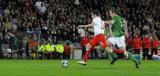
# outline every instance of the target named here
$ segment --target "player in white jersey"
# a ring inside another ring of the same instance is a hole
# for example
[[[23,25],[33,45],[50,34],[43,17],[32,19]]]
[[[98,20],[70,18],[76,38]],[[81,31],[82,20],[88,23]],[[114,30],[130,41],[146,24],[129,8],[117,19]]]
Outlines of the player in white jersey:
[[[104,33],[104,26],[105,26],[103,21],[102,21],[100,17],[100,13],[97,11],[93,11],[91,14],[93,19],[92,23],[87,25],[79,25],[79,27],[93,27],[94,31],[94,38],[89,41],[90,42],[86,44],[88,45],[84,46],[86,47],[86,51],[84,55],[83,56],[83,60],[78,62],[79,64],[86,65],[87,60],[90,53],[90,48],[91,48],[98,44],[102,45],[104,49],[107,49],[107,45]]]

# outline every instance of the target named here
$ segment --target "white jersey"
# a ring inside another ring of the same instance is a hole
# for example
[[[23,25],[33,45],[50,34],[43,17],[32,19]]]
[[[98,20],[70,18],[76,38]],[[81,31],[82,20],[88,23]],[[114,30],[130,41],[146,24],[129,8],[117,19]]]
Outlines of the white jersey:
[[[93,25],[94,31],[94,36],[95,36],[101,33],[104,34],[104,22],[102,21],[100,17],[95,17],[92,22],[94,23],[94,27]]]

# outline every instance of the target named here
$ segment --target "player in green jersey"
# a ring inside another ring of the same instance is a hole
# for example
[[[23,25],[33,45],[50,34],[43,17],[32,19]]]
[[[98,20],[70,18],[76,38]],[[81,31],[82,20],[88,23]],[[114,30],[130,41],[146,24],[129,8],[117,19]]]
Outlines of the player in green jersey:
[[[107,39],[107,42],[110,42],[108,43],[114,46],[117,46],[117,50],[115,51],[123,51],[124,56],[129,59],[133,61],[135,64],[137,69],[138,67],[139,69],[139,62],[140,64],[139,60],[138,60],[132,56],[132,54],[127,51],[126,51],[125,36],[125,35],[128,36],[127,23],[122,17],[117,14],[117,10],[115,8],[111,8],[109,11],[110,17],[111,15],[112,20],[108,21],[105,21],[105,23],[109,25],[110,34],[112,35],[111,37]],[[117,56],[114,56],[113,50],[111,46],[108,50],[108,54],[109,52],[111,56],[112,54],[113,60],[112,59],[111,64],[114,64],[115,61],[119,59],[118,58]]]

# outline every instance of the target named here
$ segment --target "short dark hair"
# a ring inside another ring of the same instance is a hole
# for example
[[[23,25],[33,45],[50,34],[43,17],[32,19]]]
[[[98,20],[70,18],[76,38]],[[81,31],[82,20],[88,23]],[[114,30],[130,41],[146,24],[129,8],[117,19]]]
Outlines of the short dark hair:
[[[113,7],[108,10],[114,13],[118,14],[118,10],[115,8]]]
[[[93,10],[92,13],[93,15],[100,16],[100,12],[97,10]]]

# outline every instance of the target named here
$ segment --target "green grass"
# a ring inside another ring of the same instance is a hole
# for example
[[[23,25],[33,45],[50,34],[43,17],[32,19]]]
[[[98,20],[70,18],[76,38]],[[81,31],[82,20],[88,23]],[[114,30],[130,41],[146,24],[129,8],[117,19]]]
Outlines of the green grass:
[[[61,63],[62,60],[0,60],[0,76],[160,76],[160,61],[143,61],[141,67],[142,68],[136,69],[134,65],[131,61],[126,60],[122,60],[118,61],[115,65],[111,65],[110,66],[109,61],[105,60],[89,60],[87,66],[83,66],[76,63],[76,61],[72,60],[69,61],[69,65],[70,64],[68,68],[62,68]]]

